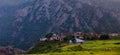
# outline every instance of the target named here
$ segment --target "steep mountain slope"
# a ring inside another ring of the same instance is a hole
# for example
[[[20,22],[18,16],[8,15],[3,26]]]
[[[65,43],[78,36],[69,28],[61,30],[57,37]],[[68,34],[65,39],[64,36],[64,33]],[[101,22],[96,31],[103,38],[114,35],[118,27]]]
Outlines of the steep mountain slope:
[[[18,47],[22,49],[27,49],[40,39],[39,38],[44,36],[46,33],[53,32],[58,33],[67,32],[71,32],[71,33],[79,31],[84,32],[99,32],[97,33],[104,32],[108,32],[106,33],[113,32],[119,32],[120,30],[120,22],[119,24],[120,19],[119,14],[120,16],[120,12],[119,12],[115,9],[109,9],[108,7],[104,7],[101,5],[96,1],[92,1],[84,0],[86,1],[78,0],[35,0],[32,5],[24,6],[24,8],[22,9],[17,10],[15,14],[15,19],[12,20],[11,23],[8,23],[7,28],[5,25],[5,29],[0,29],[4,31],[5,31],[5,33],[1,31],[2,35],[6,37],[1,37],[1,39],[0,41],[4,41],[5,44],[0,44],[3,45],[12,45],[16,47]],[[7,38],[9,39],[4,39]],[[100,0],[102,1],[104,0]]]
[[[23,13],[21,9],[24,9],[24,7],[27,7],[30,6],[31,4],[30,2],[25,2],[25,3],[22,3],[18,5],[10,6],[9,5],[0,6],[0,46],[7,46],[10,45],[14,47],[15,44],[16,44],[16,42],[14,42],[14,40],[18,40],[16,39],[17,36],[15,37],[15,36],[13,36],[13,32],[16,31],[15,28],[12,26],[14,21],[18,19],[16,18],[18,15],[20,16],[20,15],[25,15],[25,14],[23,14]],[[23,11],[24,11],[24,10]],[[24,12],[25,13],[25,12]],[[19,40],[18,41],[19,41]],[[13,42],[12,41],[13,41]],[[14,42],[14,43],[13,42]]]
[[[71,1],[64,0],[60,0],[56,1],[52,0],[43,0],[45,1],[41,0],[39,1],[35,0],[37,1],[31,8],[28,15],[24,17],[27,18],[23,20],[23,24],[20,25],[27,26],[25,27],[26,29],[24,30],[39,31],[37,32],[41,31],[42,33],[45,32],[58,32],[56,33],[65,32],[74,32],[78,31],[87,32],[119,32],[119,29],[115,29],[119,27],[119,21],[113,16],[111,12],[113,12],[108,10],[107,10],[101,7],[99,7],[92,5],[80,2],[79,0],[73,0],[75,1],[69,0]],[[28,27],[32,27],[30,28],[26,28]],[[115,24],[117,25],[114,25]]]

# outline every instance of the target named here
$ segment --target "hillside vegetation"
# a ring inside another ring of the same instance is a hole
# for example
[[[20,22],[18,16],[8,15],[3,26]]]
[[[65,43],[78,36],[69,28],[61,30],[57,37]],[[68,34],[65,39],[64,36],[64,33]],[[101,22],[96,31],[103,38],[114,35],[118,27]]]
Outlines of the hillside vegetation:
[[[50,42],[46,42],[42,43],[44,42],[38,43],[38,44],[34,46],[35,47],[28,51],[29,54],[27,55],[31,54],[29,55],[120,55],[119,50],[120,52],[120,41],[118,40],[96,40],[94,41],[86,41],[86,42],[82,44],[76,43],[78,44],[70,44],[66,43],[62,42],[64,43]],[[27,54],[22,54],[25,55]]]

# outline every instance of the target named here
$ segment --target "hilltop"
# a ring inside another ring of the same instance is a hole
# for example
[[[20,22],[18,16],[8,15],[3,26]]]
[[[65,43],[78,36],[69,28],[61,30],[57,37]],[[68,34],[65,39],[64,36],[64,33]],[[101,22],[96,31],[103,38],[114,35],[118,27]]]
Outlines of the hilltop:
[[[119,40],[98,40],[94,41],[86,41],[86,42],[82,44],[76,43],[78,44],[70,44],[66,43],[56,44],[58,42],[50,42],[38,43],[32,48],[27,52],[32,55],[32,54],[35,55],[37,54],[40,55],[38,54],[42,55],[40,54],[47,55],[52,55],[50,54],[55,55],[57,55],[55,54],[60,55],[66,54],[69,55],[74,55],[72,54],[76,55],[80,54],[85,55],[105,55],[103,54],[110,55],[119,55],[120,53],[119,54],[120,48],[120,44],[116,44],[119,43],[120,43]]]
[[[102,34],[99,36],[100,35],[95,36],[95,33],[91,35],[88,36],[90,37],[87,39],[85,38],[84,37],[87,37],[83,35],[86,35],[80,32],[79,31],[79,35],[77,31],[77,35],[76,32],[73,36],[72,34],[70,35],[71,34],[67,35],[67,33],[64,38],[63,35],[58,36],[58,35],[50,33],[46,35],[43,39],[40,39],[40,41],[31,47],[27,52],[27,54],[32,54],[30,55],[34,54],[34,55],[36,54],[40,55],[38,54],[42,55],[40,54],[47,55],[52,55],[50,54],[54,55],[58,54],[56,55],[64,55],[62,54],[69,55],[74,55],[72,54],[76,55],[80,54],[85,55],[105,55],[103,54],[108,55],[119,55],[120,53],[119,54],[120,48],[120,43],[119,39],[120,37],[110,36],[106,34]],[[84,39],[84,43],[83,41],[78,42],[76,41],[81,40]],[[95,37],[96,37],[98,36],[100,37],[96,39]],[[90,40],[89,38],[93,38],[91,39]],[[81,38],[82,36],[83,36],[83,38]],[[71,42],[72,40],[72,44]]]

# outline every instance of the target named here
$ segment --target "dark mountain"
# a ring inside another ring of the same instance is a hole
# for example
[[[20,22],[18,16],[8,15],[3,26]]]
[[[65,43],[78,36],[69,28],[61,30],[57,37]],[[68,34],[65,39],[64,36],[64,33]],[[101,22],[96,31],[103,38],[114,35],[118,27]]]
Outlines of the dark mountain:
[[[18,19],[16,18],[19,14],[19,16],[22,15],[26,15],[21,12],[24,11],[25,11],[24,8],[32,5],[32,3],[28,2],[20,4],[19,5],[9,6],[8,5],[4,6],[0,6],[0,46],[5,46],[9,45],[13,46],[18,42],[14,42],[14,44],[12,41],[16,40],[17,35],[16,37],[13,37],[13,33],[15,30],[16,29],[12,26],[14,21]],[[16,27],[17,27],[17,26],[16,25]],[[19,40],[18,39],[18,41],[19,41]]]
[[[83,0],[35,0],[34,2],[30,3],[30,5],[29,6],[27,2],[26,4],[28,5],[16,10],[14,17],[14,19],[10,19],[5,20],[5,24],[6,22],[5,26],[3,23],[4,21],[1,21],[1,28],[2,26],[0,33],[1,31],[1,38],[0,42],[4,44],[0,44],[1,45],[12,45],[15,47],[17,47],[25,50],[29,48],[31,46],[36,42],[38,41],[40,37],[42,37],[47,33],[52,32],[56,33],[69,32],[73,33],[74,32],[95,32],[99,33],[101,32],[112,33],[120,32],[120,13],[118,8],[113,6],[117,6],[115,5],[112,6],[115,8],[108,8],[111,6],[103,6],[103,4],[107,4],[110,2],[106,3],[102,1],[104,0],[100,0],[100,2],[99,2],[95,0],[90,1],[86,0],[82,1]],[[119,4],[118,1],[113,3],[118,4]],[[14,9],[13,11],[15,11]],[[9,18],[11,18],[10,16]]]

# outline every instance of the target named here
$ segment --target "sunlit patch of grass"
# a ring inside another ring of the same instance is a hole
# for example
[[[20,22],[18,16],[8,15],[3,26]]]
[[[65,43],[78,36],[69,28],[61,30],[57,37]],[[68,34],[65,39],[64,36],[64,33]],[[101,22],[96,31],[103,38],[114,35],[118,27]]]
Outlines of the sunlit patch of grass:
[[[87,41],[86,43],[82,44],[82,47],[86,49],[93,50],[99,50],[97,51],[103,50],[101,51],[109,49],[110,50],[120,50],[119,47],[120,49],[120,44],[116,45],[115,43],[116,43],[120,42],[119,40],[105,40],[103,41],[98,40],[94,41]]]
[[[61,48],[61,49],[63,52],[72,51],[82,51],[84,49],[79,45],[81,44],[71,44],[73,45],[68,45]]]

